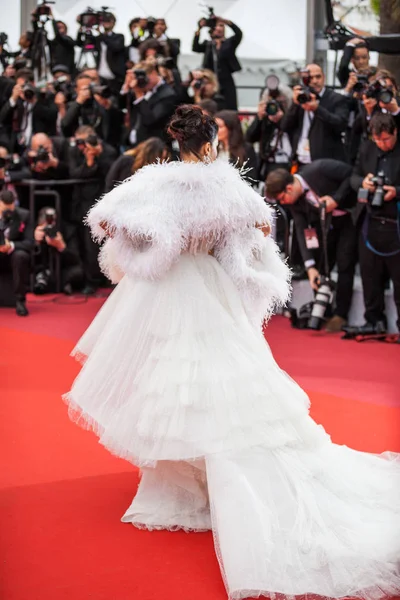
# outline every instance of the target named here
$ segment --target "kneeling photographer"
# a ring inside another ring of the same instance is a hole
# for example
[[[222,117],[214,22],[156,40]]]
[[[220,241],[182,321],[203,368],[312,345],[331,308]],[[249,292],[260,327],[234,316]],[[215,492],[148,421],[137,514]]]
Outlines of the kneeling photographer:
[[[260,164],[258,177],[260,181],[264,181],[270,171],[276,168],[285,168],[290,169],[291,163],[292,150],[288,134],[283,132],[280,125],[282,119],[290,104],[290,100],[279,87],[280,83],[278,77],[273,74],[266,77],[266,88],[261,97],[258,107],[257,115],[246,132],[246,141],[253,143],[259,143]]]
[[[69,296],[74,291],[82,288],[84,277],[83,267],[79,256],[77,244],[74,234],[74,228],[64,221],[60,228],[57,223],[58,219],[56,209],[49,207],[44,207],[39,211],[38,224],[34,233],[34,238],[36,243],[35,260],[35,274],[34,294],[42,294],[56,291],[57,264],[59,260],[61,284],[62,291]]]
[[[352,188],[358,192],[358,202],[355,217],[360,228],[359,243],[359,256],[365,306],[365,325],[358,328],[347,328],[347,334],[378,334],[386,331],[386,321],[384,313],[384,292],[386,273],[388,273],[393,283],[394,295],[398,318],[397,324],[400,331],[400,144],[396,123],[390,114],[376,114],[371,120],[370,127],[372,139],[365,142],[361,147],[351,179]]]
[[[97,135],[106,142],[118,149],[121,140],[123,119],[123,114],[121,110],[115,106],[113,98],[111,96],[111,90],[106,86],[100,86],[95,84],[89,75],[85,74],[81,74],[76,79],[76,99],[69,103],[61,123],[62,132],[65,137],[73,137],[79,126],[86,125],[94,128]]]
[[[349,210],[356,204],[356,196],[350,188],[351,165],[332,159],[320,159],[302,168],[298,174],[294,175],[283,169],[277,169],[269,173],[266,182],[266,195],[289,207],[294,221],[295,231],[304,265],[307,271],[311,287],[318,293],[322,287],[321,282],[327,287],[326,300],[332,296],[332,285],[330,279],[330,273],[336,262],[338,274],[335,306],[332,318],[327,323],[326,330],[331,333],[338,332],[346,324],[352,298],[354,273],[357,260],[357,236]],[[321,317],[312,328],[319,328],[323,322]]]
[[[29,285],[30,263],[30,253],[33,247],[33,233],[28,210],[17,208],[14,194],[9,190],[4,190],[0,194],[0,305],[9,306],[10,300],[7,295],[8,282],[11,278],[15,299],[16,313],[20,316],[28,316],[26,305],[26,295]]]

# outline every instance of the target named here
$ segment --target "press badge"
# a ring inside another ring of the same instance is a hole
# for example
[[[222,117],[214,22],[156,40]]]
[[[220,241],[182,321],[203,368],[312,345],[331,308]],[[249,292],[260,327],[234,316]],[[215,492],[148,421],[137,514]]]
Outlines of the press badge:
[[[319,243],[317,233],[315,228],[308,228],[304,230],[305,241],[307,249],[318,249],[319,247]]]

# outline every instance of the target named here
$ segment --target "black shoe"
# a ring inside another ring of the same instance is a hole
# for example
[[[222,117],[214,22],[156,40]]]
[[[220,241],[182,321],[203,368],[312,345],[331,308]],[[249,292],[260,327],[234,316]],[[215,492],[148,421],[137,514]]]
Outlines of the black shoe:
[[[17,300],[16,303],[16,314],[19,316],[28,316],[29,314],[29,312],[26,306],[25,301],[19,300]]]
[[[387,330],[386,325],[383,321],[378,321],[374,324],[368,322],[361,326],[356,327],[354,326],[344,326],[342,329],[348,336],[368,335],[378,334],[377,335],[385,334]]]
[[[68,283],[64,286],[63,291],[64,294],[69,296],[73,294],[72,284]]]
[[[88,284],[84,286],[85,287],[81,290],[81,294],[85,295],[87,296],[96,294],[97,288],[89,284]]]

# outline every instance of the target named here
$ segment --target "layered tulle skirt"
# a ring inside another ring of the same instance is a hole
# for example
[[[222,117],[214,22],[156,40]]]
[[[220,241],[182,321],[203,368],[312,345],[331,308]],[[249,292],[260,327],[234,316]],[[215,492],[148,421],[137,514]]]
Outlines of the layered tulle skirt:
[[[107,449],[141,467],[142,477],[137,494],[123,518],[138,527],[195,530],[213,530],[217,554],[229,597],[317,595],[328,597],[356,596],[372,599],[400,593],[400,463],[396,455],[375,456],[333,444],[323,428],[310,418],[308,397],[289,376],[278,367],[261,333],[255,330],[248,320],[235,286],[214,258],[206,254],[195,256],[185,254],[162,281],[133,281],[125,275],[73,351],[85,364],[67,397],[72,417],[83,425],[93,428]]]

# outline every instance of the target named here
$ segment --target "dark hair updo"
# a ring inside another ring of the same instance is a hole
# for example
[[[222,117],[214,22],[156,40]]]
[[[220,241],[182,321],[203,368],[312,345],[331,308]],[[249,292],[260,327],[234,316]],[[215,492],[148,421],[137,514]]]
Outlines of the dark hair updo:
[[[172,138],[177,140],[179,144],[181,153],[192,153],[198,157],[201,148],[207,143],[213,143],[217,135],[218,127],[214,118],[203,113],[200,107],[189,105],[183,105],[178,107],[169,124],[168,133]]]

